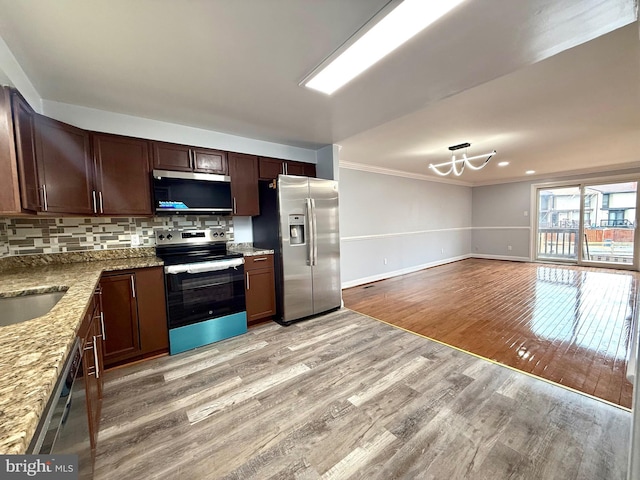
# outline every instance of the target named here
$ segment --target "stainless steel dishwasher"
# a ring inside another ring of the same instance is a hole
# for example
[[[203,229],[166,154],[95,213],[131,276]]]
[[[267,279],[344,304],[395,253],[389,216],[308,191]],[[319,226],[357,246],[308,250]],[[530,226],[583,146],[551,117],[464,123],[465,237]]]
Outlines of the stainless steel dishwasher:
[[[90,479],[93,475],[93,461],[90,440],[85,385],[82,375],[82,360],[83,354],[81,340],[77,338],[65,363],[50,400],[47,405],[27,452],[31,454],[78,454],[79,479]]]

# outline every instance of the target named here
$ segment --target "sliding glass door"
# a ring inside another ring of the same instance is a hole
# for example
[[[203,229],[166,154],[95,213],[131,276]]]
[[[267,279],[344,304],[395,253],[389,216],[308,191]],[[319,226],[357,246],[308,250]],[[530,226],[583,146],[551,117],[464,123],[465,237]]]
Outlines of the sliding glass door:
[[[614,183],[584,186],[585,194],[584,261],[618,265],[633,265],[634,261],[636,220],[637,182],[622,182]]]
[[[624,266],[635,267],[636,237],[637,181],[626,181],[625,182],[591,183],[538,188],[536,192],[537,213],[536,260],[566,262],[587,265]]]
[[[567,186],[563,187],[544,189],[538,189],[538,201],[537,258],[541,260],[553,260],[577,262],[578,257],[581,201],[580,186]]]

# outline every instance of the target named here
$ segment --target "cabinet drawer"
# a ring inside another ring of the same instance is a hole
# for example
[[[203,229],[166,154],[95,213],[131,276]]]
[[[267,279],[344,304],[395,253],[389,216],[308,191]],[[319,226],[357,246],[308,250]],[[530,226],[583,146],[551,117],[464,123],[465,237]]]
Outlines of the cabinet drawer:
[[[274,263],[273,254],[267,254],[263,255],[245,256],[244,258],[245,262],[244,266],[245,270],[251,270],[267,268],[273,268]]]

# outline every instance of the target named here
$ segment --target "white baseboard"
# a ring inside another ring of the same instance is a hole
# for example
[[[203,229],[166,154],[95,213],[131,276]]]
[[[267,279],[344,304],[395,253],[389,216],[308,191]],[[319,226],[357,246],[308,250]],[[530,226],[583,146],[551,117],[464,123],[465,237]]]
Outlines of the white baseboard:
[[[411,273],[428,268],[442,265],[465,259],[474,257],[474,255],[468,254],[449,258],[448,258],[424,264],[414,266],[402,269],[357,279],[342,283],[342,289],[350,288],[356,286],[365,284],[394,277]]]
[[[469,255],[469,258],[491,259],[496,260],[518,261],[521,262],[530,262],[531,260],[529,257],[511,256],[484,254],[475,253]]]

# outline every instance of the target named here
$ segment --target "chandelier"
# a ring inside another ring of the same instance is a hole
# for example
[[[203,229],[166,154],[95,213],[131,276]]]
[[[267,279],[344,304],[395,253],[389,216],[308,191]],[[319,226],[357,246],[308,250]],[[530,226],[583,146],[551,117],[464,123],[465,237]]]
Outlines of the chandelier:
[[[450,161],[445,162],[438,164],[429,164],[429,168],[439,175],[446,176],[452,173],[457,176],[461,175],[466,167],[472,170],[479,170],[486,166],[491,158],[496,154],[495,150],[486,154],[467,157],[466,149],[472,145],[469,143],[464,143],[448,147],[448,149],[452,152]],[[465,152],[463,153],[461,158],[457,159],[455,152],[461,149],[465,149]],[[443,171],[439,169],[447,166],[449,170]],[[478,161],[480,162],[473,163],[473,162]]]

